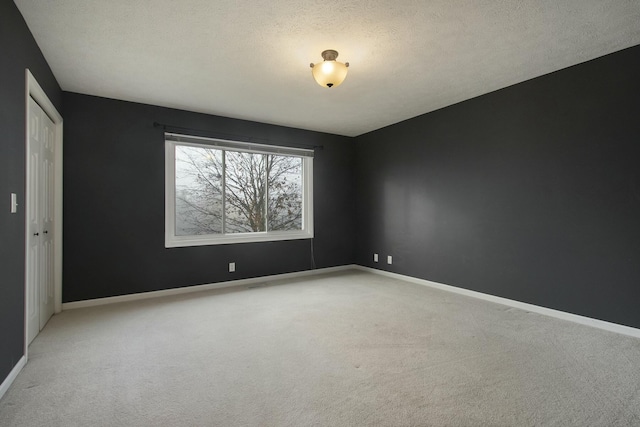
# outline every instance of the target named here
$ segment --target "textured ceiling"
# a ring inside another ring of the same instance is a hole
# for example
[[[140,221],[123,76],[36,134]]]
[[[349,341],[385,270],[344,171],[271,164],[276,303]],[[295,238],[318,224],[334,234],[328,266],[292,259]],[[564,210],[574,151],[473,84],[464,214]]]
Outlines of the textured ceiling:
[[[326,132],[354,136],[550,72],[583,62],[640,43],[640,0],[363,0],[359,1],[327,0],[15,0],[63,90]],[[326,49],[338,49],[340,61],[350,62],[349,75],[340,87],[329,89],[318,86],[311,77],[309,62],[321,62],[321,51]]]

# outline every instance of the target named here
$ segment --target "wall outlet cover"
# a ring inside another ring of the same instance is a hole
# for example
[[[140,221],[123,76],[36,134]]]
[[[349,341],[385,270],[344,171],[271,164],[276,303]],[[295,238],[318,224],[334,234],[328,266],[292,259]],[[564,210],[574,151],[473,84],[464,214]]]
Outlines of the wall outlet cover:
[[[387,263],[391,265],[392,263],[392,257],[390,254],[387,258]]]

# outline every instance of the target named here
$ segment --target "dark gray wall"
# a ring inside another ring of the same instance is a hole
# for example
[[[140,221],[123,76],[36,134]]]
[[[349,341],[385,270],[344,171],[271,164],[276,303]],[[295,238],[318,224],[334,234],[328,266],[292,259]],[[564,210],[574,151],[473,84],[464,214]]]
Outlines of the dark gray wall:
[[[24,341],[24,233],[25,220],[24,216],[25,172],[25,69],[29,68],[58,110],[61,111],[61,94],[59,86],[33,38],[20,13],[12,1],[1,1],[0,7],[0,211],[0,326],[0,384],[23,355]],[[11,214],[9,209],[11,192],[18,194],[19,211],[15,214]]]
[[[284,145],[322,145],[324,149],[315,151],[314,168],[315,262],[319,268],[353,263],[355,198],[353,193],[355,146],[351,138],[114,100],[64,92],[64,209],[63,302],[150,291],[311,269],[310,240],[175,248],[164,248],[164,130],[153,126],[154,122],[208,131],[215,135],[234,136]],[[234,261],[238,267],[236,273],[228,273],[228,263]]]
[[[358,137],[357,142],[358,243],[356,260],[360,264],[640,328],[640,115],[640,50],[638,46],[489,94]],[[372,263],[373,252],[394,255],[394,265]]]

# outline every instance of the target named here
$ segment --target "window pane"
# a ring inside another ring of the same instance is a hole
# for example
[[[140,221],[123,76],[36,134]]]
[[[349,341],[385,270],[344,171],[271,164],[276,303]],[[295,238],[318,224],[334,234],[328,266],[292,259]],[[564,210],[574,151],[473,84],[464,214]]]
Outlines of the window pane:
[[[208,148],[184,146],[175,146],[175,232],[176,236],[214,234],[222,233],[222,211],[223,207],[222,198],[222,151]]]
[[[226,151],[225,168],[226,168],[225,183],[226,196],[225,203],[226,208],[225,212],[226,216],[225,233],[262,232],[266,231],[265,217],[266,205],[266,181],[267,155],[260,154]]]
[[[302,158],[272,155],[268,155],[268,159],[268,190],[269,197],[268,210],[268,226],[270,231],[302,230],[302,204],[303,200],[302,193]]]
[[[188,141],[184,142],[167,140],[165,144],[167,171],[165,207],[165,247],[179,247],[313,238],[313,216],[305,214],[312,211],[312,196],[304,191],[311,192],[312,178],[312,158],[287,152],[241,150],[235,146],[224,146],[229,141],[215,140],[216,145]]]

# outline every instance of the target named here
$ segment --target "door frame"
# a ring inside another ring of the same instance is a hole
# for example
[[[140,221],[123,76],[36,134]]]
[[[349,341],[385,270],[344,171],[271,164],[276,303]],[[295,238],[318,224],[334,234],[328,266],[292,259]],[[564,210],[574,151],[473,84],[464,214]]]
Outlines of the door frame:
[[[29,252],[27,243],[28,239],[28,229],[27,224],[30,206],[27,202],[29,198],[30,179],[28,155],[29,145],[29,96],[33,99],[53,121],[55,127],[54,144],[54,213],[53,236],[54,260],[54,313],[60,313],[62,306],[62,208],[63,199],[62,195],[63,137],[63,121],[62,117],[28,68],[25,71],[25,186],[24,196],[25,240],[25,276],[24,289],[25,293],[24,320],[24,354],[28,361],[28,349],[27,272]]]

